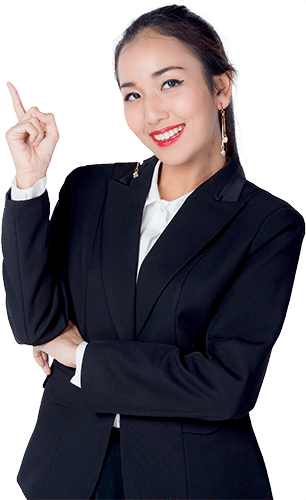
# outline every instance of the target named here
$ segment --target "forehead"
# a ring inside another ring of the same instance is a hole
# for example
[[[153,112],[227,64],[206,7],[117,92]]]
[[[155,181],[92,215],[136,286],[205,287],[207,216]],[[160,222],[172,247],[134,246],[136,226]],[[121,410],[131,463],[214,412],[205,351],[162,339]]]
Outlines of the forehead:
[[[123,47],[118,63],[118,72],[120,82],[134,78],[139,75],[151,74],[159,70],[164,67],[173,66],[181,66],[190,71],[202,71],[202,66],[199,60],[188,47],[176,38],[162,35],[150,29],[138,35],[134,40]]]

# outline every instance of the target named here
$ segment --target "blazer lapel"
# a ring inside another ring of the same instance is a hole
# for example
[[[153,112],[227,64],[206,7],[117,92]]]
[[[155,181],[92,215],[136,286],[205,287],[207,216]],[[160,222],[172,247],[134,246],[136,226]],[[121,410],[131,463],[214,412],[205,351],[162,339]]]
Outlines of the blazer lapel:
[[[237,201],[245,182],[243,171],[235,159],[231,158],[225,166],[206,182],[202,184],[190,195],[149,252],[141,265],[136,288],[136,278],[138,259],[140,233],[143,209],[150,186],[154,168],[158,158],[152,157],[145,161],[139,169],[139,178],[133,179],[133,168],[137,164],[131,164],[131,171],[123,177],[117,176],[109,181],[108,189],[103,218],[102,237],[102,274],[110,312],[120,338],[133,340],[139,335],[157,299],[173,276],[213,239],[233,218],[245,204]]]
[[[131,171],[123,177],[111,179],[109,183],[103,219],[102,238],[102,274],[110,312],[118,334],[121,339],[135,339],[135,297],[139,242],[141,224],[143,208],[150,185],[154,167],[157,161],[155,156],[145,161],[139,169],[139,177],[133,179],[133,170],[137,164],[131,164]]]
[[[237,201],[245,183],[245,178],[242,168],[232,156],[225,166],[207,181],[202,184],[190,195],[156,242],[144,260],[140,269],[137,286],[136,299],[136,338],[140,334],[151,311],[156,301],[167,284],[180,269],[185,265],[200,251],[212,241],[218,234],[235,216],[244,206],[243,202]]]

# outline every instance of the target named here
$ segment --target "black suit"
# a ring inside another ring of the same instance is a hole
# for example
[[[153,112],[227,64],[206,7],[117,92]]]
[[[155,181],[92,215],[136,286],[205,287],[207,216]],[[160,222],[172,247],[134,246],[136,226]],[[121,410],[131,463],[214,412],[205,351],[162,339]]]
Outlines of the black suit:
[[[144,161],[137,179],[132,176],[135,164],[96,165],[78,168],[69,175],[63,187],[50,225],[47,193],[27,202],[12,202],[7,195],[3,231],[4,273],[9,317],[17,342],[38,345],[54,338],[62,332],[71,318],[88,344],[83,361],[81,390],[69,382],[75,371],[55,362],[47,380],[37,423],[17,479],[29,499],[82,499],[90,497],[99,475],[115,413],[121,413],[121,447],[125,498],[160,499],[272,499],[264,463],[252,429],[248,413],[255,405],[273,346],[281,330],[289,300],[304,232],[304,220],[291,206],[245,180],[242,169],[232,157],[223,168],[191,194],[159,238],[143,262],[136,287],[136,272],[142,211],[157,158]]]

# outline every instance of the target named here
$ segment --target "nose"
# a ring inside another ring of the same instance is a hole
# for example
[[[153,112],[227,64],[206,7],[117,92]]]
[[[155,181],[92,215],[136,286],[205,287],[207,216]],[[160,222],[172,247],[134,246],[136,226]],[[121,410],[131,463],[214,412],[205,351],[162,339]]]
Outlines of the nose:
[[[156,124],[161,120],[169,118],[169,113],[163,104],[163,100],[156,95],[151,96],[147,96],[144,103],[145,121],[150,125]]]

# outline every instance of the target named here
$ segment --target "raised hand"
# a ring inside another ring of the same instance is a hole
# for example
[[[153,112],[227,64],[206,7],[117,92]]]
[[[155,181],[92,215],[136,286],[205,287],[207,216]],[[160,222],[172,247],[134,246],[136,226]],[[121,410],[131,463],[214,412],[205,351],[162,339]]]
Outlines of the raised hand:
[[[7,83],[12,99],[14,108],[18,119],[18,123],[7,131],[6,138],[9,147],[16,167],[16,178],[17,186],[22,189],[33,186],[35,182],[45,176],[58,140],[59,136],[53,113],[41,113],[37,107],[32,107],[26,112],[16,89],[10,82]]]

